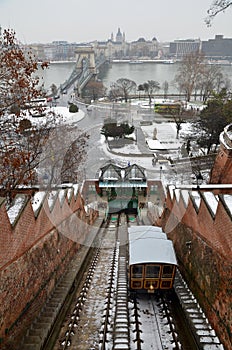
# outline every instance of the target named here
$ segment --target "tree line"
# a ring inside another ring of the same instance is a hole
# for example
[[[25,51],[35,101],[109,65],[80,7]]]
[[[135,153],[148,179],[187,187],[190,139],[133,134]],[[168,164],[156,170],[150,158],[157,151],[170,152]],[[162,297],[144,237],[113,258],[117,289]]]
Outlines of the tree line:
[[[184,56],[184,57],[179,66],[173,82],[171,83],[176,87],[180,94],[184,95],[187,102],[193,99],[199,99],[205,104],[209,98],[214,92],[218,93],[223,89],[229,90],[231,83],[227,76],[224,75],[220,66],[208,64],[204,55],[200,52],[193,52]],[[158,91],[162,90],[164,98],[168,96],[169,84],[166,80],[161,87],[160,83],[154,80],[150,80],[138,85],[132,80],[125,78],[121,78],[112,83],[109,90],[108,96],[111,101],[123,99],[127,103],[131,94],[136,94],[136,92],[145,92],[149,99],[149,104],[152,104],[152,99]]]

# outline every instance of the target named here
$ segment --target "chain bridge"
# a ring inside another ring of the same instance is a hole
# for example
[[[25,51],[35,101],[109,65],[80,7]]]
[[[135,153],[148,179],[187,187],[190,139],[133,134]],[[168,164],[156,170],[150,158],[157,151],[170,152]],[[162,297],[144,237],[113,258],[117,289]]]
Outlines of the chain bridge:
[[[104,64],[107,60],[107,59],[102,51],[98,57],[94,51],[93,47],[89,45],[79,46],[76,50],[76,63],[74,68],[70,76],[64,83],[60,85],[60,91],[61,93],[66,90],[73,86],[77,94],[80,95],[82,90],[85,86],[91,79],[93,77],[97,75],[99,70],[99,67]]]

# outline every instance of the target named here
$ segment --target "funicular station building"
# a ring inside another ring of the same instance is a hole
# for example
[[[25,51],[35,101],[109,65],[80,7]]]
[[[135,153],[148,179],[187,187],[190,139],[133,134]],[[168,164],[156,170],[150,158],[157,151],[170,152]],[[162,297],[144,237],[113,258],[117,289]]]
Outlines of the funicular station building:
[[[147,180],[145,172],[145,169],[135,164],[122,168],[112,163],[110,163],[100,169],[99,177],[98,190],[101,197],[105,199],[108,203],[108,209],[109,213],[118,213],[122,212],[134,214],[137,214],[139,202],[141,206],[147,193]]]
[[[160,181],[153,181],[147,179],[145,168],[134,164],[123,167],[111,161],[99,169],[98,179],[94,180],[86,180],[83,193],[89,202],[93,201],[92,195],[98,196],[97,201],[105,207],[107,214],[117,214],[121,213],[138,215],[140,210],[146,207],[147,202],[151,200],[155,203],[160,204],[164,201],[164,190]]]

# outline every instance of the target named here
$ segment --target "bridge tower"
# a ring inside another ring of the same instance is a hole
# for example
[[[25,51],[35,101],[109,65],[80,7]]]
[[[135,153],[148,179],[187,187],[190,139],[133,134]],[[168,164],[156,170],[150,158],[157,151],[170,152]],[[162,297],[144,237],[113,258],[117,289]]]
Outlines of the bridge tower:
[[[84,45],[82,46],[78,46],[75,51],[76,57],[76,68],[78,69],[85,70],[85,68],[88,68],[93,74],[97,74],[96,73],[95,56],[93,47],[91,46]]]

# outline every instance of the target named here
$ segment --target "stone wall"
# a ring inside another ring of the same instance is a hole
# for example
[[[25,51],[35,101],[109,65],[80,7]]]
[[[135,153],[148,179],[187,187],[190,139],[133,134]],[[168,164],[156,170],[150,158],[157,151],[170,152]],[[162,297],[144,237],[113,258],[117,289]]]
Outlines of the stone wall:
[[[7,345],[7,349],[11,348],[16,349],[15,345],[28,328],[35,317],[39,313],[43,306],[45,301],[51,292],[53,288],[66,269],[68,264],[80,246],[54,230],[49,233],[40,240],[30,249],[6,267],[0,271],[1,291],[1,296],[2,300],[0,308],[1,332],[1,337]]]
[[[34,197],[20,193],[10,207],[6,206],[3,200],[0,201],[0,242],[1,246],[0,265],[0,293],[1,297],[0,310],[0,343],[7,343],[9,349],[17,342],[41,309],[56,283],[68,267],[69,263],[84,241],[88,234],[88,229],[97,217],[97,211],[90,209],[87,213],[80,193],[73,188],[69,188],[65,190],[57,190],[47,193],[37,192]]]
[[[221,341],[228,350],[232,347],[231,341],[232,335],[231,323],[232,315],[231,303],[232,297],[232,268],[231,264],[232,242],[232,234],[231,207],[232,195],[215,195],[216,202],[213,201],[213,195],[204,198],[204,193],[196,193],[177,190],[172,188],[168,192],[165,209],[162,218],[162,226],[164,231],[168,233],[168,237],[173,240],[179,263],[179,267],[189,286],[197,298],[209,320]]]

